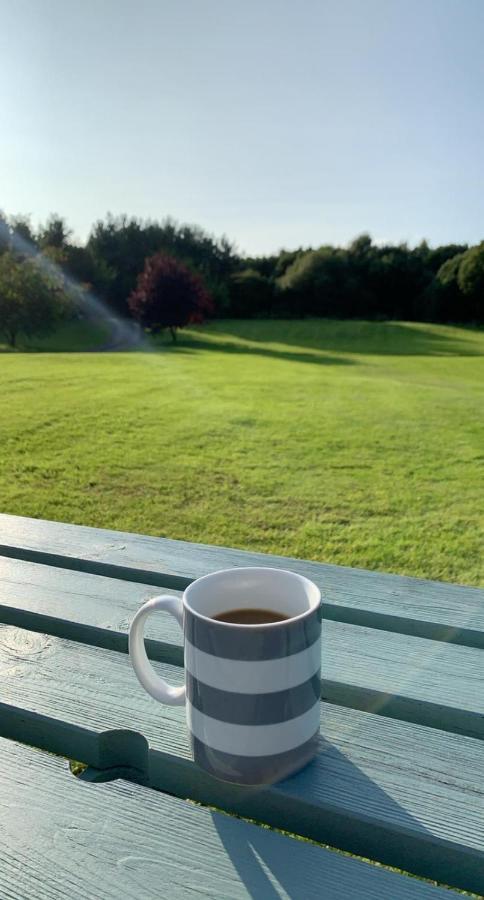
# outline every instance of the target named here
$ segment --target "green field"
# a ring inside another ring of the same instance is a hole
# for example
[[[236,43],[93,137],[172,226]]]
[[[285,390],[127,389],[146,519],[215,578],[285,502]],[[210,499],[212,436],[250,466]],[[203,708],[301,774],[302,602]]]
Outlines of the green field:
[[[71,320],[61,324],[54,333],[35,337],[19,339],[19,346],[13,351],[0,341],[0,353],[7,352],[25,353],[74,351],[91,351],[105,342],[108,336],[108,329],[106,325],[83,321]]]
[[[6,512],[305,557],[342,564],[473,584],[483,584],[484,438],[484,331],[429,325],[308,320],[300,322],[264,321],[220,321],[182,334],[176,349],[165,339],[148,352],[94,354],[77,352],[7,353],[0,355],[1,402],[0,407],[0,509]],[[95,343],[87,336],[73,345],[75,349]],[[69,345],[52,342],[53,351]]]

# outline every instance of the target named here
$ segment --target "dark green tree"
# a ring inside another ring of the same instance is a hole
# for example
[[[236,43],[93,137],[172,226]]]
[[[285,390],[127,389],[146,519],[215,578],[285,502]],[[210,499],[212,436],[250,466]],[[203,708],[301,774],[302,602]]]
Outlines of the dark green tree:
[[[17,258],[22,259],[26,258],[36,251],[37,247],[36,237],[29,216],[17,215],[10,218],[9,222],[10,228],[10,248]]]
[[[266,278],[271,279],[275,277],[275,270],[280,257],[277,255],[268,256],[248,257],[244,259],[244,265],[242,271],[244,271],[248,269],[256,272]]]
[[[96,260],[103,263],[105,268],[112,276],[108,286],[104,288],[104,296],[113,307],[123,313],[127,312],[128,297],[135,288],[138,275],[142,272],[147,258],[161,252],[176,258],[201,274],[216,298],[225,299],[228,276],[238,267],[238,261],[232,246],[226,238],[215,239],[196,226],[180,225],[168,219],[161,223],[141,220],[124,216],[115,217],[108,215],[106,221],[98,221],[92,231],[86,246]]]
[[[373,255],[369,269],[367,285],[374,301],[374,314],[381,317],[400,319],[418,320],[422,318],[422,297],[431,280],[432,276],[422,259],[422,248],[412,252],[406,244],[380,246]]]
[[[480,322],[484,322],[484,241],[468,250],[463,256],[459,266],[457,278],[459,287],[466,302],[466,315],[471,321]]]
[[[446,260],[440,267],[424,293],[422,300],[422,318],[427,321],[446,322],[459,321],[460,316],[459,311],[462,307],[462,296],[458,282],[458,275],[460,264],[465,254],[459,253]]]
[[[339,317],[355,314],[355,296],[356,284],[348,263],[348,255],[346,251],[329,246],[325,246],[316,250],[305,253],[297,257],[278,281],[278,287],[286,296],[290,310],[296,315]]]
[[[7,218],[4,213],[0,209],[0,255],[6,251],[10,250],[11,246],[11,233],[9,223]]]
[[[444,263],[453,258],[459,254],[463,254],[468,249],[468,245],[462,244],[447,244],[429,250],[428,264],[433,273],[437,273]]]
[[[229,290],[231,315],[237,318],[271,316],[274,294],[274,286],[272,280],[254,269],[248,268],[234,274],[230,278]]]
[[[72,236],[72,232],[64,219],[56,214],[51,214],[44,225],[40,226],[37,235],[37,240],[38,246],[42,249],[49,247],[60,249],[66,248],[70,243]]]
[[[305,250],[301,248],[294,251],[281,250],[278,257],[274,270],[274,276],[276,279],[282,277],[290,266],[295,262],[298,257],[307,253],[309,248]]]
[[[371,256],[374,249],[371,236],[367,233],[362,233],[349,244],[348,251],[352,258],[356,260],[367,260]]]
[[[88,247],[69,245],[63,252],[63,265],[68,276],[74,281],[86,289],[92,290],[102,296],[106,295],[115,275],[113,271],[102,258],[96,257]]]

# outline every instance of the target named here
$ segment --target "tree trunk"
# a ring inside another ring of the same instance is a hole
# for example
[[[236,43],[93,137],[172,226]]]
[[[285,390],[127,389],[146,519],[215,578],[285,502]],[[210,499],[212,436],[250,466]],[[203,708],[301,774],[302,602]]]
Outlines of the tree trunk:
[[[170,327],[170,331],[172,338],[173,343],[176,343],[177,340],[176,329],[175,327]]]
[[[10,332],[8,335],[8,341],[9,345],[13,348],[17,347],[16,346],[17,333],[15,332]]]

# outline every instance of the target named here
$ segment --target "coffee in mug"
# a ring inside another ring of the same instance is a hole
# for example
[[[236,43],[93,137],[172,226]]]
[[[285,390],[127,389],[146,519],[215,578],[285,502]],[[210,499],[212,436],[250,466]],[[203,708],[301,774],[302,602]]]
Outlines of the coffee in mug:
[[[287,620],[289,616],[272,610],[253,608],[230,610],[212,616],[215,620],[235,624],[256,625],[272,623]]]

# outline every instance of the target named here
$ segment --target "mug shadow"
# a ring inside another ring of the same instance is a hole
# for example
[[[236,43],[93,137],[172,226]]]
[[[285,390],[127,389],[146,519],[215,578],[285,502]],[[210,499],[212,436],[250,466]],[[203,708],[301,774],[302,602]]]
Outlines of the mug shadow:
[[[339,900],[344,896],[366,896],[366,894],[407,898],[425,898],[434,894],[436,888],[356,859],[350,859],[332,850],[327,850],[307,841],[288,838],[286,846],[282,849],[280,836],[270,828],[245,822],[217,813],[212,813],[213,821],[223,845],[249,896],[255,900],[279,900],[283,896],[299,900],[324,896],[325,900]],[[413,854],[411,843],[429,831],[413,817],[332,744],[321,737],[318,757],[301,772],[270,788],[290,807],[291,797],[303,801],[305,797],[320,798],[321,806],[308,815],[319,820],[318,833],[311,836],[319,842],[378,860],[382,839],[386,850],[394,846],[403,867],[407,853]],[[406,852],[399,847],[405,826],[412,833],[407,842]],[[297,824],[288,812],[287,830],[297,835]],[[351,813],[356,795],[361,816],[359,823]],[[360,835],[364,832],[365,854],[359,846]],[[392,825],[383,838],[382,824]],[[268,797],[268,809],[272,801]]]

